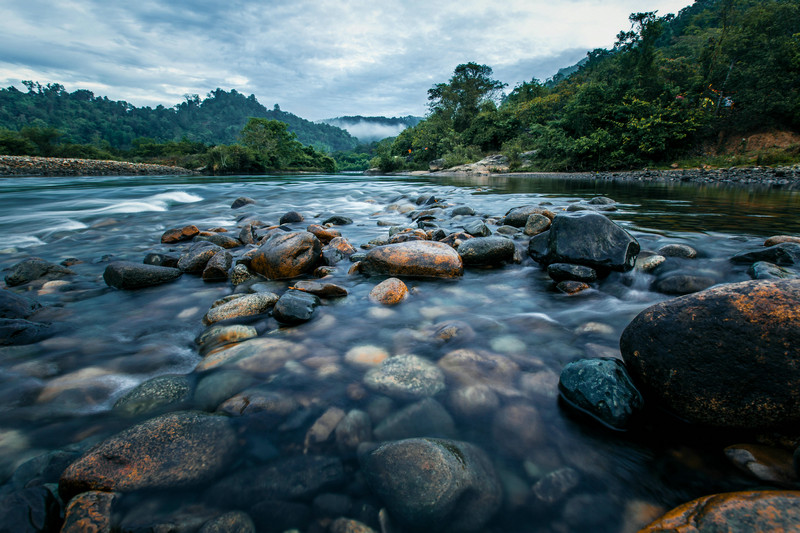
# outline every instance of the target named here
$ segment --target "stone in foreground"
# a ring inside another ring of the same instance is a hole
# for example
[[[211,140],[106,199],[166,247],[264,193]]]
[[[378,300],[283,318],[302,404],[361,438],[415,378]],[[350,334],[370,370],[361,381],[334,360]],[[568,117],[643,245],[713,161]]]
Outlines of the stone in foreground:
[[[130,492],[139,490],[168,489],[193,486],[211,479],[222,473],[234,457],[237,450],[236,435],[227,418],[193,412],[178,412],[165,415],[146,421],[109,438],[89,451],[65,470],[59,482],[59,493],[65,501],[82,492],[98,490],[103,491]]]
[[[662,302],[643,311],[624,330],[620,342],[621,352],[631,376],[648,401],[653,401],[685,420],[709,426],[752,429],[789,425],[800,423],[800,349],[800,280],[757,280],[719,286],[694,294]]]
[[[409,241],[377,247],[369,251],[359,267],[361,272],[368,275],[380,275],[431,278],[454,278],[463,275],[463,266],[461,258],[453,248],[440,242],[422,241]]]
[[[154,286],[173,281],[182,275],[182,271],[176,268],[158,266],[132,262],[122,261],[118,261],[110,264],[106,267],[103,277],[107,285],[118,289],[131,290]]]
[[[383,500],[393,518],[414,530],[422,528],[427,531],[460,532],[480,531],[499,509],[502,501],[501,486],[491,463],[483,451],[472,444],[457,441],[436,439],[409,439],[387,443],[360,457],[361,466],[369,484]]]
[[[251,262],[251,269],[269,279],[290,279],[313,271],[319,261],[321,252],[321,243],[314,235],[308,232],[303,231],[299,232],[283,233],[272,237],[259,247]]]

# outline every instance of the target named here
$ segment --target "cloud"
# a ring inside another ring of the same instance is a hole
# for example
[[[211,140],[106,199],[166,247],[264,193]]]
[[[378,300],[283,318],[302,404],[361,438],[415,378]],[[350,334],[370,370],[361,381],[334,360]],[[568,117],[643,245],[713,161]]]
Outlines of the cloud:
[[[132,3],[119,0],[6,0],[0,25],[0,84],[20,86],[21,79],[61,83],[69,90],[88,88],[109,98],[126,100],[136,105],[175,105],[188,92],[203,95],[217,87],[255,94],[267,107],[275,103],[310,120],[343,115],[418,115],[426,113],[426,90],[436,83],[448,80],[457,64],[473,61],[494,67],[495,76],[510,87],[535,77],[543,80],[582,58],[589,49],[612,46],[616,33],[629,28],[628,13],[639,11],[675,12],[689,4],[690,0],[565,0],[509,0],[500,4],[479,0],[447,0],[434,4],[421,0],[389,0],[380,3],[364,0],[272,0],[268,2],[200,0],[141,0]]]

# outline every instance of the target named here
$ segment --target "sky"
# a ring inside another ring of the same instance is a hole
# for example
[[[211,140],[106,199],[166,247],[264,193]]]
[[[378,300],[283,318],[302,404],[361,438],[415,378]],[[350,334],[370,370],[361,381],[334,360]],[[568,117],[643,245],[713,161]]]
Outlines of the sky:
[[[2,0],[0,23],[0,86],[23,89],[22,80],[61,84],[69,91],[84,89],[138,106],[174,105],[193,93],[203,98],[215,87],[253,95],[268,108],[278,103],[282,109],[312,121],[346,115],[384,116],[425,115],[428,89],[437,83],[447,82],[458,64],[473,62],[493,67],[493,77],[507,84],[507,92],[523,81],[550,79],[560,68],[573,65],[595,48],[612,48],[617,33],[631,29],[628,17],[632,12],[657,11],[659,15],[676,12],[694,2],[688,0],[416,0],[71,0]]]

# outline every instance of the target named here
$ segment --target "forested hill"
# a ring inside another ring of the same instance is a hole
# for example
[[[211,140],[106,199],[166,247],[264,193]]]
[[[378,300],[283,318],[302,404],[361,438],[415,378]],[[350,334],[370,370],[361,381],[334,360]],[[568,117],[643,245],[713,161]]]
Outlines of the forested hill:
[[[266,118],[287,123],[289,131],[295,133],[300,142],[326,151],[349,150],[357,145],[357,140],[343,129],[326,124],[318,124],[283,111],[276,104],[271,111],[258,102],[254,95],[246,96],[234,90],[226,91],[218,88],[201,100],[198,95],[188,95],[182,103],[172,107],[136,107],[124,101],[115,101],[94,94],[87,90],[66,91],[60,84],[41,84],[25,80],[26,92],[12,87],[0,89],[0,128],[18,131],[26,127],[55,128],[61,135],[60,142],[101,146],[106,143],[114,149],[129,149],[136,138],[150,138],[159,142],[179,140],[183,138],[208,144],[233,144],[250,117]]]

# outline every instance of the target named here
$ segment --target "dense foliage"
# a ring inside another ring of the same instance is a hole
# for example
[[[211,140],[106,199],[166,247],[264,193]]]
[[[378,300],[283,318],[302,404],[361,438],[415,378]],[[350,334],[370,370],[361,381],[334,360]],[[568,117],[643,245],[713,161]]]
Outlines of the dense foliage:
[[[380,143],[372,163],[387,171],[403,168],[425,168],[430,161],[441,158],[447,166],[477,159],[484,153],[501,151],[510,157],[513,166],[542,170],[581,170],[643,167],[690,155],[701,146],[748,132],[769,129],[800,131],[800,4],[795,0],[698,0],[675,16],[658,17],[656,12],[631,14],[631,30],[620,32],[613,50],[595,49],[575,68],[544,84],[536,80],[520,84],[500,100],[501,83],[493,79],[491,67],[470,63],[458,66],[448,83],[439,83],[429,90],[430,112],[425,120],[401,133],[392,143]]]
[[[342,129],[326,124],[317,124],[281,110],[277,104],[271,111],[259,103],[253,94],[247,97],[235,90],[227,91],[216,89],[201,100],[198,95],[186,95],[185,101],[171,108],[159,105],[154,109],[147,107],[136,107],[123,101],[114,101],[98,96],[87,90],[77,90],[71,93],[59,84],[42,84],[24,80],[25,92],[12,87],[0,90],[0,128],[21,133],[25,127],[49,128],[58,133],[61,143],[90,145],[100,148],[131,149],[139,138],[153,139],[157,142],[179,141],[185,138],[191,141],[214,145],[236,143],[239,133],[251,117],[275,120],[288,124],[288,131],[295,134],[300,142],[324,151],[348,150],[355,147],[358,141]]]

